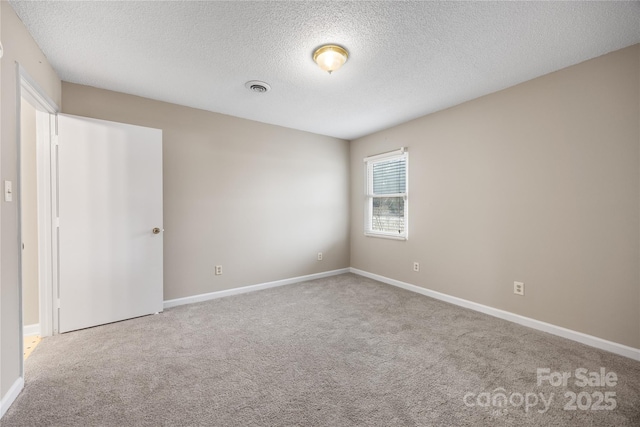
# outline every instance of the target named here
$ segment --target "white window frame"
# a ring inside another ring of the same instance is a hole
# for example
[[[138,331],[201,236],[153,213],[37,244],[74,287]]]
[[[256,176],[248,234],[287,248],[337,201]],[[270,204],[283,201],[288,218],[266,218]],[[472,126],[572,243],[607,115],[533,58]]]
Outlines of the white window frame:
[[[364,234],[370,237],[377,237],[398,240],[408,240],[409,218],[408,190],[409,188],[409,165],[408,152],[406,148],[402,147],[400,149],[385,153],[375,155],[364,158],[365,170],[365,179]],[[401,234],[393,232],[386,232],[372,229],[373,219],[373,200],[378,197],[404,197],[404,232]],[[406,167],[405,172],[405,192],[392,194],[373,194],[373,164],[396,159],[398,158],[404,158]]]

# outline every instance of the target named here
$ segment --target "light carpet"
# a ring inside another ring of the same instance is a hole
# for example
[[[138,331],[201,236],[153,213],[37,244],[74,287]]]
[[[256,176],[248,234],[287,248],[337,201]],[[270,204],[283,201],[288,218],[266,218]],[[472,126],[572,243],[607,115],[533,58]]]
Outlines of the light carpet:
[[[25,426],[517,426],[640,426],[640,363],[635,361],[355,275],[348,274],[168,309],[162,313],[43,339],[26,363],[26,387],[0,423],[2,427]],[[601,368],[613,373],[604,386],[581,386],[575,370],[583,368],[599,377]],[[552,386],[547,379],[538,384],[537,369],[546,369],[553,380],[560,379],[563,371],[570,374],[566,385]],[[571,409],[572,392],[576,395],[575,409]]]

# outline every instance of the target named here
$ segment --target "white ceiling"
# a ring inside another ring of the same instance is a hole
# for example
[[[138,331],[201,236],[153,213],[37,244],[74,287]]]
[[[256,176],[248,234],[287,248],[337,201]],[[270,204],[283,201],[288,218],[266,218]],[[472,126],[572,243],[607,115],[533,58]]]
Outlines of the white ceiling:
[[[261,2],[127,1],[57,2],[9,1],[63,81],[88,85],[345,139],[353,139],[419,117],[601,55],[640,42],[640,2],[367,2],[361,1],[339,2]],[[350,58],[343,68],[330,75],[320,70],[312,60],[313,50],[323,43],[339,44],[350,50]],[[261,80],[271,84],[272,90],[264,95],[248,91],[243,85],[250,80]]]

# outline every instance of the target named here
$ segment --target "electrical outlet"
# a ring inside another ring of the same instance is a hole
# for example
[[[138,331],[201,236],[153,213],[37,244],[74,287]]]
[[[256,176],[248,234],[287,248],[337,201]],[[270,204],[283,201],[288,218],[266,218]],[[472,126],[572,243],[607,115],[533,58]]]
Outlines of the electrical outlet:
[[[413,270],[414,272],[418,272],[420,271],[420,267],[419,262],[414,262],[413,265]]]
[[[520,295],[524,296],[524,284],[525,283],[521,282],[514,281],[514,288],[513,290],[514,294]]]
[[[323,259],[323,255],[322,252],[318,252],[317,256],[317,260],[320,261],[324,260]]]
[[[215,268],[215,275],[222,275],[222,266],[220,265],[216,265]]]

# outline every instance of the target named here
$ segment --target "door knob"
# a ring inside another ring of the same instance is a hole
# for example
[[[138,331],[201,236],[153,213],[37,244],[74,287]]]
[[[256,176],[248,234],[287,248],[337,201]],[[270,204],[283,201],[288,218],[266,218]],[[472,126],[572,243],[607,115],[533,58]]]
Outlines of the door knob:
[[[162,229],[155,227],[157,228],[153,228],[152,232],[154,233],[152,234],[158,234],[163,231],[165,230],[163,229]]]

